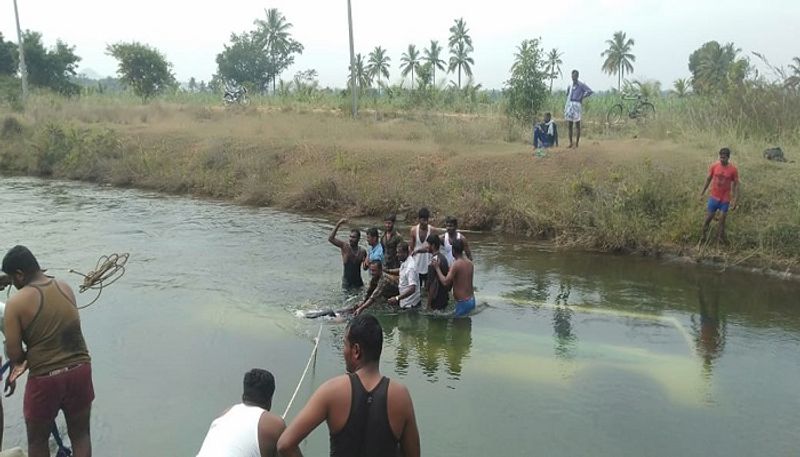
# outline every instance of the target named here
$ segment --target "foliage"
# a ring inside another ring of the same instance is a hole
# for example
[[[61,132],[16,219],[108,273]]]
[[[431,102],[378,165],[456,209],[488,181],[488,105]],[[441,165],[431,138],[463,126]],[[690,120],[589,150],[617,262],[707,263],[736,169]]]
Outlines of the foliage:
[[[371,78],[377,77],[378,81],[379,91],[381,84],[381,78],[382,74],[388,81],[389,77],[389,64],[391,60],[386,50],[379,46],[377,46],[369,55],[368,64],[366,68]]]
[[[161,52],[154,48],[136,41],[127,43],[122,42],[107,46],[107,53],[115,58],[118,62],[118,75],[123,83],[132,88],[135,94],[145,101],[156,95],[176,86],[176,81],[172,72],[172,65]]]
[[[673,84],[673,88],[672,93],[679,98],[682,98],[688,95],[690,90],[690,85],[689,81],[685,78],[680,78],[675,80]]]
[[[706,43],[692,53],[689,59],[689,69],[692,74],[692,87],[697,94],[704,95],[715,95],[726,93],[732,89],[741,87],[750,70],[749,60],[737,57],[741,49],[736,48],[733,43],[728,43],[724,46],[715,41]]]
[[[625,81],[623,88],[625,93],[638,94],[645,98],[650,99],[658,98],[661,94],[661,83],[656,80],[634,80],[629,82]]]
[[[562,75],[561,65],[563,64],[561,57],[563,56],[563,52],[559,52],[557,48],[552,48],[547,56],[545,64],[545,71],[547,76],[550,81],[549,90],[551,94],[552,92],[553,81],[558,77]]]
[[[0,75],[14,75],[17,73],[18,63],[18,58],[17,47],[14,42],[4,40],[2,32],[0,32]]]
[[[301,54],[303,50],[303,45],[293,39],[288,31],[292,26],[277,9],[268,9],[266,13],[266,20],[258,19],[254,21],[255,30],[238,34],[232,33],[230,43],[225,45],[223,51],[216,56],[217,70],[215,88],[229,81],[261,91],[267,90],[271,81],[275,88],[277,76],[294,63],[295,54]]]
[[[355,78],[359,90],[363,92],[366,88],[371,87],[372,79],[370,73],[367,69],[363,56],[360,53],[355,56]],[[347,68],[350,75],[353,71],[352,65]],[[348,79],[348,86],[353,85],[349,77]]]
[[[63,95],[76,95],[81,88],[72,81],[76,74],[77,64],[81,59],[74,53],[75,47],[58,40],[54,48],[47,49],[42,42],[42,36],[39,32],[27,31],[23,33],[23,42],[25,59],[28,75],[28,81],[31,85],[50,89]]]
[[[606,40],[608,48],[600,55],[606,58],[602,66],[602,70],[606,73],[612,75],[618,75],[618,90],[621,90],[625,72],[632,73],[634,68],[632,64],[637,59],[631,52],[635,43],[633,38],[627,38],[626,32],[618,31],[614,33],[612,40]]]
[[[411,87],[414,88],[414,73],[420,69],[420,57],[419,52],[414,44],[410,44],[406,52],[401,55],[401,76],[406,77],[410,72],[411,76]]]
[[[792,74],[787,76],[785,81],[785,85],[793,89],[800,89],[800,57],[794,57],[791,64],[789,64],[789,68],[792,70]]]
[[[544,81],[550,74],[545,71],[544,52],[541,47],[538,39],[525,40],[519,45],[511,71],[511,77],[506,83],[505,95],[507,100],[506,111],[510,117],[524,124],[529,125],[533,123],[536,115],[542,107],[547,96],[547,88]]]

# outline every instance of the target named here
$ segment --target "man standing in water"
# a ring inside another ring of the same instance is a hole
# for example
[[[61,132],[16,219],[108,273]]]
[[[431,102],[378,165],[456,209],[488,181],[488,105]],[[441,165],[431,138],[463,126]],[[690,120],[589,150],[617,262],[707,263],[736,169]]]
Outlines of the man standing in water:
[[[221,416],[213,421],[205,438],[197,457],[278,457],[276,449],[278,439],[285,428],[285,423],[280,417],[270,412],[276,382],[271,372],[261,369],[253,369],[244,374],[242,401],[231,407]]]
[[[567,91],[567,100],[565,108],[565,119],[568,124],[569,144],[568,148],[578,147],[581,135],[582,101],[594,93],[585,83],[578,81],[579,73],[576,69],[571,72],[572,84]],[[575,124],[577,132],[577,137],[573,145],[573,124]]]
[[[454,240],[461,240],[463,244],[465,253],[468,259],[472,261],[472,254],[467,239],[458,230],[458,222],[456,218],[452,216],[448,216],[445,220],[446,232],[442,237],[442,251],[451,266],[454,262],[454,258],[452,252],[452,244]]]
[[[9,275],[19,292],[10,298],[6,306],[4,321],[7,353],[15,368],[6,382],[6,389],[13,393],[17,376],[27,367],[30,371],[25,390],[23,408],[27,431],[29,457],[50,456],[48,441],[52,425],[59,410],[63,410],[75,457],[91,456],[90,423],[91,404],[94,398],[90,358],[81,329],[74,293],[65,282],[46,276],[32,253],[23,246],[14,246],[5,256],[2,262],[2,271]]]
[[[404,240],[397,245],[398,259],[402,262],[399,271],[398,287],[399,293],[398,295],[389,299],[388,304],[392,306],[399,306],[403,309],[417,308],[420,304],[420,292],[419,277],[417,270],[415,259],[409,255],[409,245]]]
[[[719,160],[710,166],[705,184],[701,193],[701,198],[704,198],[706,190],[711,186],[710,196],[707,202],[707,212],[701,235],[701,242],[706,240],[709,226],[716,213],[720,212],[717,237],[718,241],[727,242],[725,231],[726,216],[729,209],[735,209],[738,196],[739,179],[737,168],[729,162],[731,153],[730,149],[726,147],[719,150]]]
[[[432,264],[436,272],[440,282],[446,287],[452,286],[453,290],[453,294],[456,301],[455,314],[456,317],[464,316],[474,310],[476,303],[474,295],[473,281],[474,273],[474,266],[471,261],[464,256],[464,246],[462,240],[458,239],[453,241],[452,248],[455,259],[446,276],[443,273],[437,257],[433,259]]]
[[[429,265],[428,282],[427,308],[434,310],[442,310],[447,307],[449,300],[449,294],[450,288],[445,286],[440,280],[432,263]],[[449,263],[444,254],[440,250],[441,240],[435,233],[428,236],[427,242],[432,259],[436,260],[438,267],[442,272],[443,276],[447,276],[449,272]]]
[[[381,375],[379,365],[383,339],[383,331],[377,319],[373,315],[365,314],[354,318],[345,331],[343,352],[347,374],[330,379],[319,387],[281,436],[278,442],[278,451],[282,457],[303,457],[298,445],[323,421],[327,421],[330,437],[330,456],[358,457],[362,456],[377,457],[420,457],[420,442],[412,400],[408,389],[402,384]]]
[[[360,233],[359,229],[352,229],[349,238],[349,244],[336,238],[337,232],[341,225],[347,223],[347,219],[340,219],[328,237],[328,241],[339,248],[342,256],[343,266],[343,271],[342,286],[346,289],[363,287],[363,281],[361,275],[361,266],[367,256],[366,249],[359,247]]]
[[[410,228],[410,238],[409,245],[412,256],[415,259],[417,272],[419,276],[419,284],[421,288],[427,286],[428,270],[431,258],[429,251],[427,239],[429,235],[437,230],[428,224],[429,222],[430,213],[428,209],[424,207],[418,211],[418,224]]]
[[[388,269],[394,269],[399,268],[400,262],[397,256],[397,246],[403,239],[395,229],[394,225],[397,217],[393,214],[385,216],[384,223],[385,230],[381,239],[381,243],[383,246],[385,258],[384,267]]]
[[[368,249],[367,256],[364,260],[363,265],[363,269],[365,270],[369,269],[369,264],[372,262],[377,261],[384,264],[384,252],[382,244],[380,243],[378,229],[373,227],[366,230]]]

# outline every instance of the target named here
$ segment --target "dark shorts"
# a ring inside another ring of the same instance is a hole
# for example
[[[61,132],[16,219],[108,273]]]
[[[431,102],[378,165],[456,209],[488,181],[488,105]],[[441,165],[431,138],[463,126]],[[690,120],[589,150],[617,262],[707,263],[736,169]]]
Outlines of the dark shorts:
[[[419,284],[420,288],[422,288],[427,285],[428,274],[421,274],[421,273],[417,276],[419,276]]]
[[[729,202],[723,202],[711,196],[708,201],[707,208],[709,213],[714,213],[718,210],[723,213],[727,213],[729,209]]]
[[[66,371],[53,375],[29,376],[26,385],[23,406],[24,418],[29,421],[49,423],[55,420],[59,410],[63,410],[66,415],[77,414],[89,408],[95,396],[93,388],[90,363],[82,363]]]

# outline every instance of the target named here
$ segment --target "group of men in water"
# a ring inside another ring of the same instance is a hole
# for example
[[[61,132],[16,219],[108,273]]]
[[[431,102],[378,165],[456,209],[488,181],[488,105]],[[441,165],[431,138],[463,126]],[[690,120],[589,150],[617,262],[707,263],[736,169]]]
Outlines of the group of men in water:
[[[455,316],[460,317],[469,314],[476,306],[473,283],[474,269],[471,250],[467,239],[458,229],[458,220],[450,215],[445,220],[445,231],[429,225],[430,213],[426,207],[418,210],[418,224],[410,228],[409,241],[405,241],[395,228],[396,217],[393,213],[384,217],[384,231],[381,235],[374,226],[366,231],[367,249],[360,246],[361,231],[356,228],[351,229],[347,242],[336,237],[339,229],[347,220],[340,220],[329,235],[328,241],[340,249],[344,269],[342,283],[344,289],[357,289],[363,287],[362,270],[369,270],[370,281],[363,299],[356,305],[343,311],[359,315],[380,299],[385,299],[389,306],[405,309],[419,309],[425,300],[425,309],[441,311],[447,308],[451,288],[455,301]]]

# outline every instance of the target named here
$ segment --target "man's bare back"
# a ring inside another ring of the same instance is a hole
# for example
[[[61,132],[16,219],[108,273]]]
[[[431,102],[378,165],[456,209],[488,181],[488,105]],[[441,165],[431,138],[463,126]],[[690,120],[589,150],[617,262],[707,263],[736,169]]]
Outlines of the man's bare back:
[[[452,287],[454,298],[457,300],[463,300],[471,298],[474,294],[473,284],[474,270],[474,264],[464,256],[460,257],[461,258],[456,259],[451,269],[453,273],[453,287]]]

